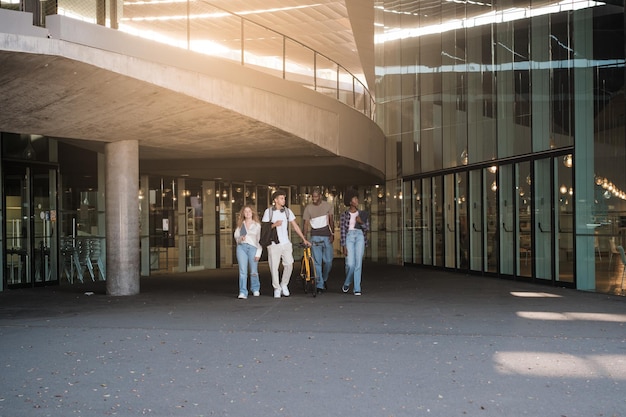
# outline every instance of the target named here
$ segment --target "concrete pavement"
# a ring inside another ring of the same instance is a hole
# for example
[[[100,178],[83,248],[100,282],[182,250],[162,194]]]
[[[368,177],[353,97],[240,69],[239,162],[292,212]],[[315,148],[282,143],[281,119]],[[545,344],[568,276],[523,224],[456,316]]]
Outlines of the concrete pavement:
[[[273,299],[267,267],[261,267],[262,296],[237,300],[237,269],[149,277],[141,280],[141,294],[130,297],[106,297],[104,283],[7,291],[0,295],[0,416],[237,416],[370,416],[374,417],[425,416],[626,416],[626,298],[518,282],[387,265],[365,264],[362,297],[341,293],[342,262],[338,259],[332,272],[329,291],[315,298],[303,294],[298,280],[292,277],[291,298]]]

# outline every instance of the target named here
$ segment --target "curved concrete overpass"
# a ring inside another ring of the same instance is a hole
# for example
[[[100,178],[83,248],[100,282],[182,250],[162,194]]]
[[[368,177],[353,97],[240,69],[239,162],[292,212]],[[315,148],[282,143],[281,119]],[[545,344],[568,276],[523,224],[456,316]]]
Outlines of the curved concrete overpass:
[[[363,114],[341,103],[294,82],[281,79],[232,62],[140,39],[112,29],[77,21],[61,16],[48,16],[46,29],[29,26],[29,14],[0,10],[0,94],[3,102],[0,114],[0,131],[46,135],[86,148],[102,151],[105,143],[123,140],[138,140],[140,148],[140,171],[146,174],[215,178],[220,177],[235,181],[287,184],[363,184],[380,182],[384,179],[385,137],[379,127]]]

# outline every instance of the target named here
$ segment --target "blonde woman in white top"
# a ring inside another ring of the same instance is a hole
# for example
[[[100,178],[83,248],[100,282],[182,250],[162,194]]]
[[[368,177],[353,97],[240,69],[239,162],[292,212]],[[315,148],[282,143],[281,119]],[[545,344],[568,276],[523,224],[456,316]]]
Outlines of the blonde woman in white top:
[[[259,243],[261,228],[257,212],[247,205],[240,210],[237,220],[237,226],[234,233],[234,237],[237,244],[236,255],[239,267],[239,299],[247,299],[248,295],[247,280],[248,282],[248,270],[250,274],[250,289],[255,297],[260,295],[260,282],[258,272],[258,262],[262,253],[262,247]]]

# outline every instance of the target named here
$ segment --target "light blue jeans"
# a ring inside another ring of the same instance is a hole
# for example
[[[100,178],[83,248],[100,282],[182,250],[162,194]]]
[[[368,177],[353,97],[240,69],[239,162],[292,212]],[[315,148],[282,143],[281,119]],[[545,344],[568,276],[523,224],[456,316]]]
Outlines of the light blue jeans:
[[[361,286],[362,264],[365,246],[365,239],[362,230],[349,230],[346,237],[346,242],[347,256],[345,260],[346,277],[344,282],[344,286],[349,286],[354,283],[353,292],[361,292]]]
[[[260,283],[258,273],[258,263],[255,259],[257,248],[247,243],[237,244],[236,253],[239,269],[239,292],[248,295],[247,283],[248,275],[248,268],[250,272],[250,285],[252,291],[260,291]]]
[[[333,251],[333,246],[330,241],[330,237],[326,236],[311,236],[310,241],[312,245],[311,249],[315,264],[317,279],[316,284],[317,288],[323,289],[326,282],[329,276],[334,256]]]

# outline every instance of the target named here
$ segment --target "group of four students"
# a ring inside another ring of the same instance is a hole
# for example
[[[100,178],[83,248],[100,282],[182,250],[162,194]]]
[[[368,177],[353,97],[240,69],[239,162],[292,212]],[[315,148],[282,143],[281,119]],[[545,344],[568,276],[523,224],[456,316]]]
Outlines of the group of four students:
[[[311,194],[311,202],[306,206],[303,214],[304,224],[304,232],[298,226],[295,215],[286,205],[286,191],[278,190],[272,194],[273,205],[266,209],[261,222],[271,222],[271,227],[276,229],[278,240],[267,246],[267,257],[271,275],[274,298],[288,297],[290,293],[288,288],[294,264],[293,247],[289,237],[289,224],[305,245],[312,247],[317,279],[316,285],[318,293],[325,291],[333,260],[334,223],[332,206],[321,198],[321,191],[316,187]],[[367,241],[367,233],[369,229],[369,217],[367,212],[358,209],[358,193],[350,188],[344,195],[344,203],[348,208],[340,216],[340,226],[341,246],[345,260],[345,279],[341,289],[345,293],[349,292],[352,285],[354,295],[361,296],[362,262]],[[261,233],[261,224],[257,212],[249,205],[244,205],[238,216],[234,237],[237,244],[236,255],[239,267],[239,299],[246,299],[248,295],[248,273],[250,278],[250,290],[254,296],[260,296],[260,285],[258,265],[263,249],[259,241]],[[282,262],[283,268],[281,277],[279,267]],[[310,234],[310,241],[306,238],[305,234]]]

